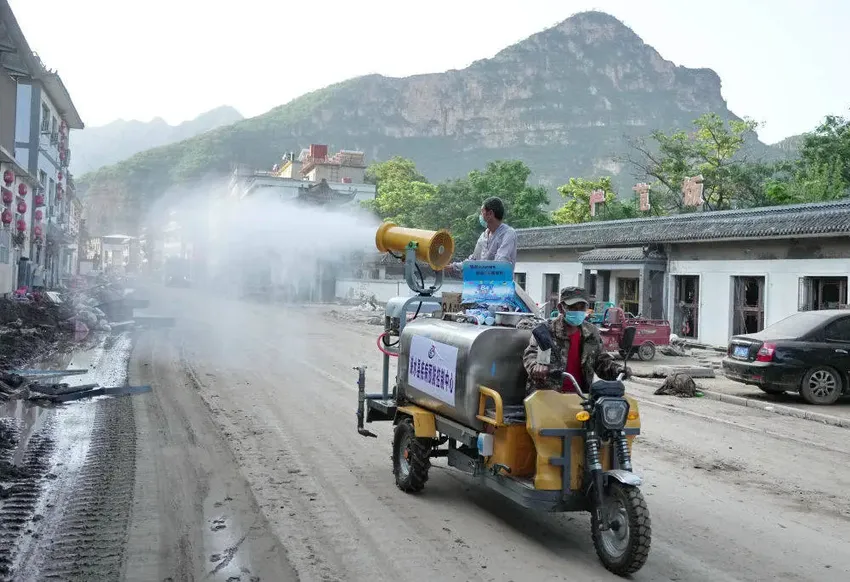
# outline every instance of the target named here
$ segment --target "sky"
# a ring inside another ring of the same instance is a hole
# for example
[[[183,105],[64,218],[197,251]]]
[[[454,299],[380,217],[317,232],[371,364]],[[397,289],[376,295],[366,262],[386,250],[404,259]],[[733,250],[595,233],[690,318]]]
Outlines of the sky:
[[[669,61],[688,67],[713,69],[722,77],[722,93],[734,113],[763,123],[758,136],[768,144],[813,129],[827,114],[850,115],[850,81],[846,59],[850,52],[850,3],[846,0],[521,0],[436,0],[413,2],[382,0],[299,2],[260,0],[213,2],[206,0],[8,0],[29,43],[48,68],[58,70],[87,126],[99,126],[120,118],[146,121],[159,116],[174,125],[221,105],[231,105],[250,118],[305,93],[348,78],[373,73],[396,77],[462,68],[584,10],[602,10],[620,19]]]

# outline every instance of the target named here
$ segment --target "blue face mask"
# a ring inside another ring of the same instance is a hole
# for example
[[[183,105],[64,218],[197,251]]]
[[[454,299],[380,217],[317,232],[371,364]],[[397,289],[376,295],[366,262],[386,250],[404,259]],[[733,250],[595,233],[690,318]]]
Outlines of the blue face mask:
[[[583,323],[586,318],[587,314],[585,311],[568,311],[564,313],[564,319],[567,324],[575,327],[579,327]]]
[[[479,222],[482,227],[486,228],[487,226],[487,224],[483,216],[484,215],[479,214]]]

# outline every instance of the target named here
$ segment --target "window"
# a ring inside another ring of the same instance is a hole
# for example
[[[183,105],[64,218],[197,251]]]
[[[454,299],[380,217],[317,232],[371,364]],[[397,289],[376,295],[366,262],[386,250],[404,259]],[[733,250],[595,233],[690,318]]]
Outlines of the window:
[[[10,229],[2,229],[0,232],[0,264],[9,264],[10,259],[11,237]]]
[[[846,342],[850,343],[850,317],[841,317],[843,318],[833,321],[824,328],[824,336],[827,341]]]
[[[617,278],[617,297],[618,306],[625,312],[634,315],[639,315],[640,311],[639,300],[640,279],[636,278]]]
[[[847,277],[800,277],[798,285],[798,311],[805,311],[831,309],[842,309],[847,307]]]
[[[43,189],[47,187],[47,173],[40,169],[39,174],[39,182]]]
[[[514,272],[514,279],[515,285],[519,286],[524,290],[526,290],[526,273],[518,272]]]
[[[50,132],[50,118],[51,116],[50,111],[46,104],[42,103],[41,110],[41,132],[45,134]]]

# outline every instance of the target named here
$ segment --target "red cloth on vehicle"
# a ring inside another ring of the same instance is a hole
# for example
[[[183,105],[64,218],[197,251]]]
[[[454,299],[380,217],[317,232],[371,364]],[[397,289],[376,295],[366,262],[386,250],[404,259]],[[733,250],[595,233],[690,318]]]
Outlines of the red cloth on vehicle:
[[[577,330],[568,337],[569,341],[569,347],[567,355],[566,368],[566,372],[572,375],[583,390],[583,376],[581,362],[581,337],[580,330]],[[571,380],[565,377],[562,387],[562,392],[574,393],[575,389]]]

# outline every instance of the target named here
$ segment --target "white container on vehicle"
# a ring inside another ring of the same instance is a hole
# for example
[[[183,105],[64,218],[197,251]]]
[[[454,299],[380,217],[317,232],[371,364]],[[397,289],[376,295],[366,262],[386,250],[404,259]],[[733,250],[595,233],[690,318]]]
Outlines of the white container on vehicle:
[[[478,452],[480,456],[488,457],[493,455],[494,447],[494,435],[487,433],[479,433],[477,443]]]

